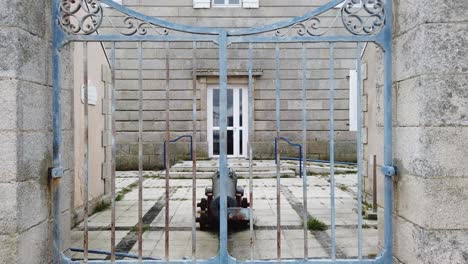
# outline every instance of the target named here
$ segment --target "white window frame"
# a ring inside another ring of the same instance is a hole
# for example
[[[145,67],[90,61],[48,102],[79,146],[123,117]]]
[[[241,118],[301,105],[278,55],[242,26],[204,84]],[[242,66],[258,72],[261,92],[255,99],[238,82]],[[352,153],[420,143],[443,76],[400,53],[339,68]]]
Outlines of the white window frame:
[[[229,4],[229,0],[224,0],[224,4],[217,4],[216,5],[215,0],[212,0],[212,7],[215,8],[237,8],[242,7],[242,0],[239,0],[239,4]]]
[[[235,131],[233,132],[234,138],[234,151],[233,155],[228,155],[228,158],[247,158],[248,137],[249,133],[248,114],[248,87],[241,85],[233,85],[228,87],[228,89],[233,89],[233,109],[234,123],[232,127],[228,127],[228,130]],[[213,90],[219,89],[219,86],[213,85],[209,85],[207,92],[207,138],[209,150],[209,158],[219,158],[219,155],[213,155],[213,130],[219,130],[219,126],[218,128],[213,127]],[[243,107],[242,112],[243,117],[242,120],[242,126],[240,126],[239,121],[239,101],[239,93],[242,93],[242,103]],[[239,136],[242,132],[242,145],[243,153],[240,153],[240,140]]]

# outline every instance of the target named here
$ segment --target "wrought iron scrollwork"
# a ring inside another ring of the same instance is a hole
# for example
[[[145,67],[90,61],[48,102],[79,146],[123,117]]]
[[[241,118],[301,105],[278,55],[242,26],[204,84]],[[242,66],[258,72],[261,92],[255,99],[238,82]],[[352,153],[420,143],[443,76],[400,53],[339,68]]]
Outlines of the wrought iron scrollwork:
[[[328,32],[335,22],[332,23],[326,27],[321,27],[321,22],[320,18],[316,17],[312,17],[302,22],[297,23],[287,28],[283,29],[277,29],[275,35],[278,37],[283,37],[289,34],[293,31],[296,31],[297,35],[302,36],[306,35],[315,36],[320,36],[325,34]]]
[[[124,18],[123,22],[123,26],[125,29],[125,31],[120,31],[121,34],[128,36],[136,35],[140,35],[143,36],[148,34],[148,29],[150,29],[154,30],[156,34],[162,35],[166,35],[170,34],[168,29],[155,26],[154,25],[144,21],[142,21],[134,17],[128,16]]]
[[[370,35],[378,33],[381,30],[385,23],[384,0],[347,0],[344,4],[341,13],[343,24],[347,30],[351,33],[355,35]]]
[[[88,35],[94,33],[100,26],[102,22],[103,18],[103,9],[101,5],[99,0],[61,0],[60,5],[60,14],[59,23],[65,32],[76,35]]]

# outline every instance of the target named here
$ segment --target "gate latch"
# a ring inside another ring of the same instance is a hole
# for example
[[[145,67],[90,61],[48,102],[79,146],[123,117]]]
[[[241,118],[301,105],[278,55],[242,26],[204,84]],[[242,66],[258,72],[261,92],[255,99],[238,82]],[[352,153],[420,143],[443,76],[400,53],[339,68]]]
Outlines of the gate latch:
[[[53,168],[49,168],[49,176],[54,179],[61,178],[62,178],[62,177],[64,173],[64,172],[63,168],[59,167],[55,167]]]
[[[382,173],[387,177],[392,177],[396,175],[397,169],[395,166],[382,166]]]

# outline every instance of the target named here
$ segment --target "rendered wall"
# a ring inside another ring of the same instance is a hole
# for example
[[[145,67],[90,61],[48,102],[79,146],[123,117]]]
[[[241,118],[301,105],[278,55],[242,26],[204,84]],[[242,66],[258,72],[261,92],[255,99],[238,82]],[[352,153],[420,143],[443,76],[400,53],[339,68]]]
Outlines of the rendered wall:
[[[89,136],[88,140],[89,144],[89,173],[89,199],[91,202],[91,213],[95,203],[100,201],[106,195],[110,194],[110,153],[106,153],[106,146],[110,151],[110,146],[111,142],[106,142],[110,137],[110,131],[109,122],[106,123],[106,114],[110,112],[109,96],[110,74],[107,58],[100,43],[88,43],[88,76],[91,86],[95,86],[97,96],[96,105],[89,105],[88,109],[89,113]],[[83,217],[84,173],[84,154],[85,150],[84,137],[84,105],[81,94],[81,88],[83,84],[83,43],[73,43],[74,51],[74,98],[73,102],[74,116],[74,145],[75,161],[74,192],[73,201],[75,221],[81,221]]]

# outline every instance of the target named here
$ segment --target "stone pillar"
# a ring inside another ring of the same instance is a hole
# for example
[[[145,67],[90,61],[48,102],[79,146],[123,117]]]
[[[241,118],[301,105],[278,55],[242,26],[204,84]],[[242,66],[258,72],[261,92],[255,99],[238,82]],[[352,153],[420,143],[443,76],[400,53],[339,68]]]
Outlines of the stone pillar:
[[[19,0],[0,1],[0,114],[2,118],[0,125],[0,263],[49,263],[51,259],[52,226],[51,215],[51,196],[47,169],[51,167],[52,153],[52,98],[51,73],[50,0],[23,1]],[[64,237],[66,246],[69,229],[70,211],[70,186],[73,173],[73,156],[72,151],[73,141],[71,115],[71,77],[65,75],[63,97],[63,136],[64,149],[63,153],[65,174],[62,184],[61,211]],[[66,68],[65,73],[73,72],[68,60],[64,60]],[[66,59],[68,52],[66,48],[63,53]]]
[[[423,0],[419,1],[405,0],[395,0],[394,71],[394,101],[395,105],[394,132],[395,165],[398,166],[398,176],[395,180],[394,251],[395,263],[468,263],[468,23],[468,3],[464,0]]]

